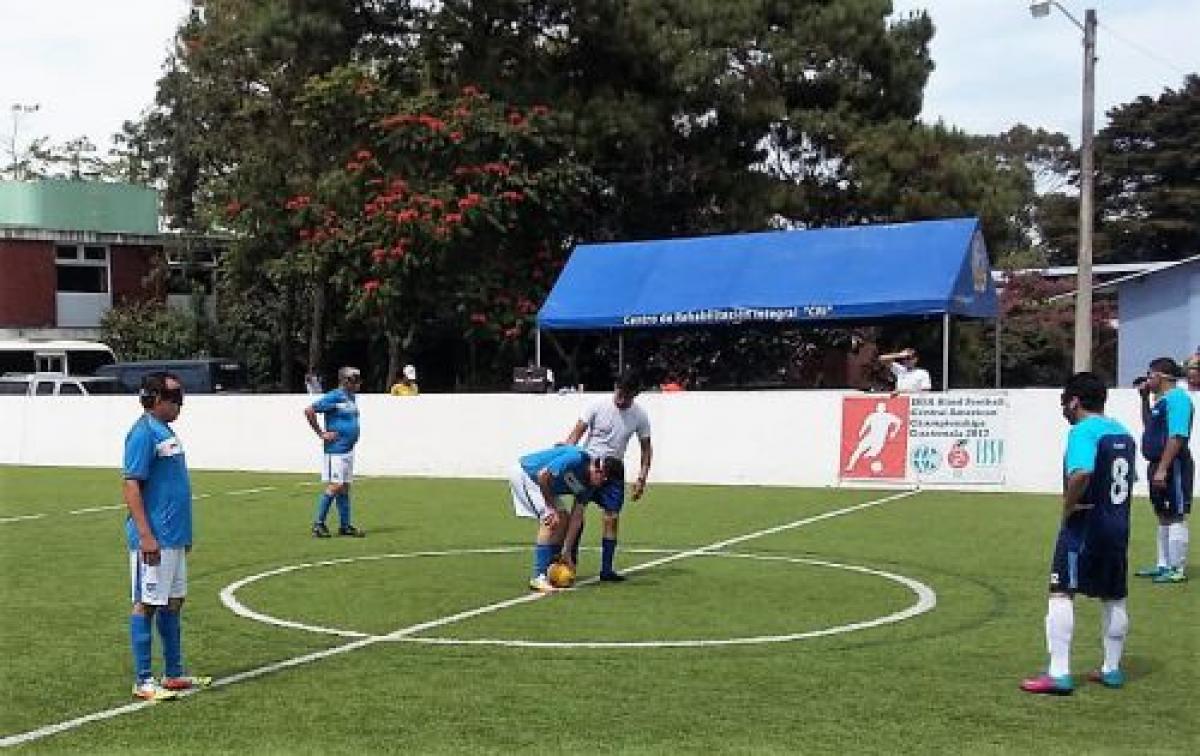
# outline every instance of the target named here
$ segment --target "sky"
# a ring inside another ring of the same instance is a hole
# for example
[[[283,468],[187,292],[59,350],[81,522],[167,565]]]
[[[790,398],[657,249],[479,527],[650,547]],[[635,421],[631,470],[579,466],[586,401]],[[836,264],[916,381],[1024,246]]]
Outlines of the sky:
[[[83,135],[105,151],[124,120],[136,120],[152,101],[175,30],[190,6],[189,0],[0,0],[0,111],[0,155],[5,158],[14,141],[22,149],[32,137],[47,136],[58,143]],[[1017,123],[1068,133],[1077,144],[1081,119],[1082,33],[1057,9],[1047,18],[1033,19],[1027,0],[892,0],[897,14],[926,10],[938,28],[930,48],[936,67],[927,85],[922,119],[931,123],[939,120],[973,133],[998,133]],[[1200,25],[1200,0],[1060,0],[1061,5],[1082,22],[1085,7],[1095,8],[1098,16],[1096,126],[1103,127],[1107,109],[1143,95],[1158,96],[1166,88],[1179,88],[1186,74],[1200,71],[1200,47],[1194,40]],[[39,106],[29,113],[13,106]]]

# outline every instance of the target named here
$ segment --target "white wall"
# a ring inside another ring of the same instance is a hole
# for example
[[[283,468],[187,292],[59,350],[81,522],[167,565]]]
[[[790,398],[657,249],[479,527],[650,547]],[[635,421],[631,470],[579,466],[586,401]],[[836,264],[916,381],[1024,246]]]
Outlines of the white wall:
[[[816,487],[837,485],[841,391],[763,391],[655,393],[638,398],[651,417],[655,455],[650,482],[785,485]],[[406,398],[367,394],[359,398],[363,429],[355,466],[360,474],[501,478],[519,455],[548,446],[566,436],[585,404],[608,395],[441,394]],[[301,414],[310,398],[302,395],[191,396],[175,426],[184,444],[191,468],[304,472],[317,473],[321,446]],[[141,411],[134,396],[110,397],[0,397],[0,464],[120,467],[124,435]],[[1006,484],[985,489],[1058,493],[1066,426],[1060,415],[1058,389],[1011,390]],[[1136,392],[1119,388],[1110,393],[1109,411],[1140,438],[1141,426]],[[631,444],[626,464],[637,465],[636,443]]]

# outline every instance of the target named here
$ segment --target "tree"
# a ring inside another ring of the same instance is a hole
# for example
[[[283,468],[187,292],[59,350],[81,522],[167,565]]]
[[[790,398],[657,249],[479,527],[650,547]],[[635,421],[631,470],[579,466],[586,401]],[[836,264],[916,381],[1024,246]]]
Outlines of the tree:
[[[1097,186],[1098,230],[1104,235],[1109,251],[1097,258],[1118,261],[1177,260],[1195,253],[1200,244],[1200,76],[1190,74],[1178,90],[1168,89],[1155,100],[1145,96],[1109,111],[1110,124],[1099,132],[1096,142],[1098,171]]]

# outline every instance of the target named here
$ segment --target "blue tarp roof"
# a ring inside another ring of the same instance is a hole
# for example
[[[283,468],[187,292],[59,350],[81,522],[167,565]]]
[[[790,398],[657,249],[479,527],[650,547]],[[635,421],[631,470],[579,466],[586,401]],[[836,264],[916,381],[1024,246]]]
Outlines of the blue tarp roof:
[[[944,314],[980,318],[996,317],[998,306],[987,254],[977,219],[971,218],[842,228],[767,232],[638,242],[578,245],[538,314],[538,327],[546,329],[628,328],[768,322],[811,322],[915,317]]]

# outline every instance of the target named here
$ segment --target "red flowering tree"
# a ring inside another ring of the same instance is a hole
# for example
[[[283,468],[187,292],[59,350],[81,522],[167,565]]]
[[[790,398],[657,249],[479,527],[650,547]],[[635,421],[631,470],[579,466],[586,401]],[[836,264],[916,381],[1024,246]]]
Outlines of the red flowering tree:
[[[534,313],[561,268],[571,236],[579,225],[590,187],[589,172],[571,159],[555,137],[555,119],[546,106],[519,107],[496,101],[472,86],[451,94],[427,93],[414,96],[388,90],[366,71],[344,68],[310,82],[300,118],[316,140],[328,138],[345,153],[337,168],[325,171],[310,189],[283,200],[301,253],[315,270],[328,270],[346,315],[385,341],[388,355],[387,382],[395,380],[403,354],[428,324],[452,324],[476,344],[487,345],[509,362],[520,359]],[[341,133],[327,136],[330,114],[336,114]]]

